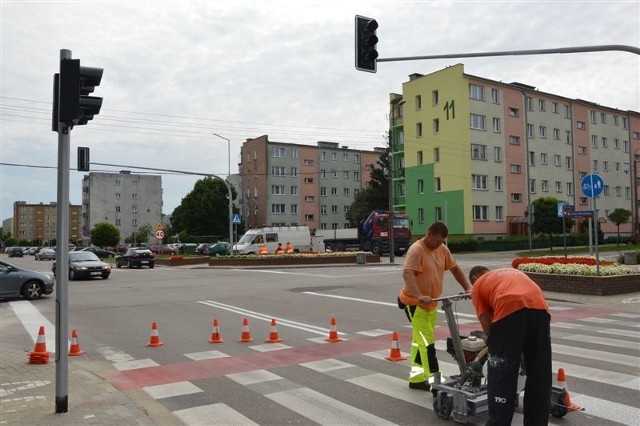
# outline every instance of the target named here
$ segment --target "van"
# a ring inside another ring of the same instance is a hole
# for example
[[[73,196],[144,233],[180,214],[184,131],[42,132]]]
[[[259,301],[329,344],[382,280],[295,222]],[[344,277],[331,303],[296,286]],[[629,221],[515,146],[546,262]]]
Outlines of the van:
[[[269,253],[274,253],[280,242],[284,247],[289,241],[294,247],[294,252],[297,252],[311,249],[311,236],[308,226],[297,226],[267,227],[252,229],[248,230],[233,247],[233,250],[239,254],[258,254],[262,244],[265,244]]]

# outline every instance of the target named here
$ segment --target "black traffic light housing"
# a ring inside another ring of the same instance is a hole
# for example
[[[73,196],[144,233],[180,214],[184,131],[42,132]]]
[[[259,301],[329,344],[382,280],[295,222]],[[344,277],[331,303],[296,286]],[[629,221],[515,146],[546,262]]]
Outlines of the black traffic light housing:
[[[376,35],[376,31],[378,27],[378,22],[374,19],[356,15],[355,20],[355,66],[357,70],[375,73],[377,70],[377,63],[378,53],[376,49],[378,41],[378,37]]]
[[[80,67],[80,59],[61,59],[60,64],[60,73],[54,77],[54,87],[53,130],[57,132],[57,122],[66,124],[70,129],[75,125],[84,125],[96,115],[99,114],[102,103],[102,98],[88,95],[94,91],[95,87],[100,85],[103,72],[102,68]],[[58,86],[56,91],[56,82]]]
[[[90,149],[87,147],[77,147],[77,171],[90,171]]]

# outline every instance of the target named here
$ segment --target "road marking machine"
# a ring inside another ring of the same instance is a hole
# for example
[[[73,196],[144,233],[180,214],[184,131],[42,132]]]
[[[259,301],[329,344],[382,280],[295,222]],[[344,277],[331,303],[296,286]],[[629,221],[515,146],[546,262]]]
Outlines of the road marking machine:
[[[444,419],[451,419],[459,423],[468,423],[470,418],[488,411],[488,395],[486,375],[483,369],[488,357],[487,335],[481,331],[472,331],[469,336],[460,336],[459,329],[452,302],[456,302],[470,298],[470,294],[460,294],[433,299],[441,303],[450,333],[447,343],[447,352],[451,354],[457,362],[460,374],[451,377],[443,381],[440,373],[435,373],[431,387],[434,392],[433,409],[438,416]],[[552,385],[550,414],[559,418],[563,417],[570,411],[576,411],[582,409],[571,402],[564,383],[559,381]],[[521,375],[525,375],[525,370],[521,368]],[[518,394],[522,393],[521,389]]]

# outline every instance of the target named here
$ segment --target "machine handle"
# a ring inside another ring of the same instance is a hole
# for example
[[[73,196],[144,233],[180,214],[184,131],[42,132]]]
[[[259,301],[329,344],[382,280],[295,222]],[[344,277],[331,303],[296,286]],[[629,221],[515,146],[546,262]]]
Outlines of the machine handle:
[[[471,298],[471,295],[467,293],[461,293],[456,295],[444,296],[437,298],[432,299],[434,302],[446,300],[452,300],[457,301]]]

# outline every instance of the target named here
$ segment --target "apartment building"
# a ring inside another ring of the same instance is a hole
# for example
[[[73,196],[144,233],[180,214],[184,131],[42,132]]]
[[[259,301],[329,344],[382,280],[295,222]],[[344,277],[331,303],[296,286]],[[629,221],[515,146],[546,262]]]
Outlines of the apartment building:
[[[630,234],[638,222],[640,187],[638,176],[640,164],[640,114],[635,111],[624,111],[583,100],[543,92],[532,86],[519,83],[505,83],[463,73],[464,65],[458,64],[427,75],[414,74],[403,84],[402,94],[390,93],[390,107],[393,167],[394,207],[407,212],[412,219],[414,235],[424,233],[429,224],[437,220],[446,221],[452,234],[463,234],[489,238],[527,233],[525,210],[537,198],[551,196],[575,206],[578,211],[593,210],[593,199],[585,197],[581,189],[581,179],[588,174],[597,173],[604,179],[604,191],[596,200],[597,215],[605,233],[616,233],[615,225],[606,221],[608,214],[618,207],[633,211],[634,221],[620,227],[621,233]]]
[[[370,171],[387,148],[377,148],[372,151],[352,149],[334,142],[318,142],[317,146],[268,141],[268,136],[264,135],[254,139],[248,139],[242,146],[239,166],[240,178],[240,206],[247,227],[307,225],[311,229],[341,229],[350,227],[345,215],[356,194],[365,187],[370,179]]]
[[[82,184],[82,212],[84,232],[88,235],[90,231],[97,223],[106,222],[112,223],[119,229],[122,241],[138,231],[138,227],[146,225],[153,228],[162,221],[162,181],[160,175],[133,174],[128,171],[122,171],[118,173],[106,173],[92,172],[84,176]]]
[[[13,217],[11,233],[16,239],[21,240],[32,241],[36,244],[41,245],[53,245],[56,239],[56,230],[58,218],[57,213],[57,202],[30,204],[24,201],[15,201],[13,209]],[[69,212],[69,240],[72,242],[77,242],[82,240],[82,206],[78,205],[70,205]]]

